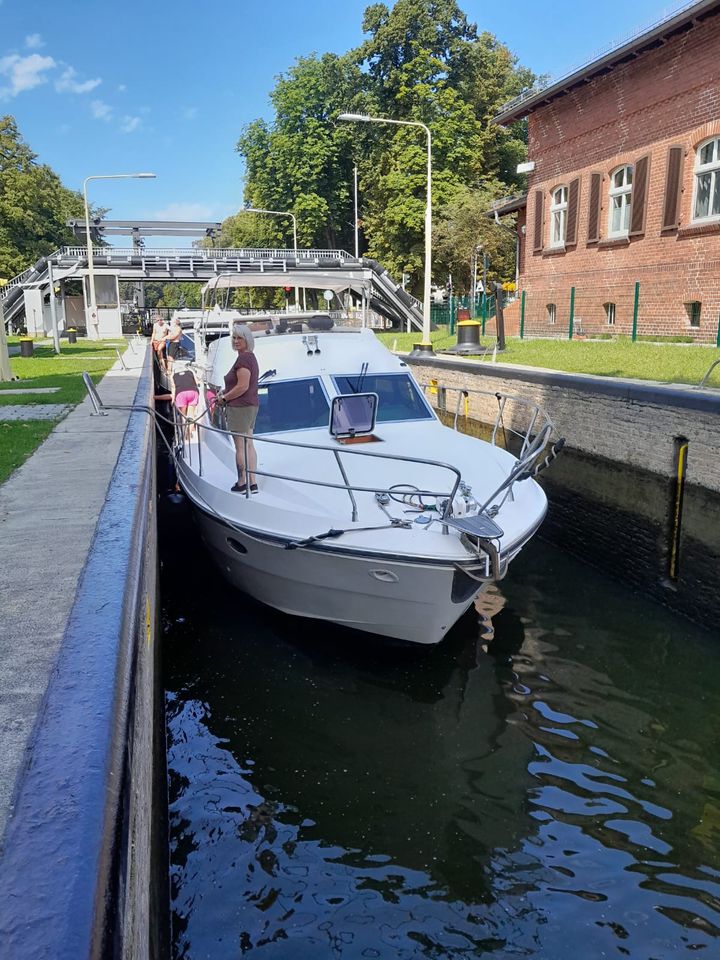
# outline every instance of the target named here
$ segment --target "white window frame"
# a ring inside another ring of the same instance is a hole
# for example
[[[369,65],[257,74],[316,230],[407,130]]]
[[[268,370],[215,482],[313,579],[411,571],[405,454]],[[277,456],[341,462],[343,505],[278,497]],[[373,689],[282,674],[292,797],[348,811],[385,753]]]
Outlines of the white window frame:
[[[568,195],[568,187],[565,185],[560,185],[553,189],[551,193],[550,216],[550,247],[556,248],[565,246],[567,227]]]
[[[604,306],[606,317],[606,324],[609,326],[614,326],[616,323],[616,303],[609,301],[604,304]]]
[[[720,221],[720,207],[717,213],[709,213],[703,216],[697,216],[697,206],[699,182],[702,176],[710,175],[709,207],[711,207],[714,194],[720,180],[720,136],[716,135],[705,140],[697,147],[695,159],[692,210],[692,223],[711,223]],[[701,164],[701,152],[710,143],[714,144],[714,159],[707,163]]]
[[[552,325],[556,324],[557,310],[557,305],[554,303],[547,303],[546,306],[546,311],[547,315],[548,323]]]
[[[607,235],[609,239],[628,237],[632,214],[632,200],[634,173],[634,167],[630,164],[624,164],[611,171],[610,178],[608,216],[608,230]],[[613,216],[616,198],[621,198],[621,221],[626,218],[626,225],[613,230]],[[620,171],[625,174],[622,185],[616,187],[615,178]]]

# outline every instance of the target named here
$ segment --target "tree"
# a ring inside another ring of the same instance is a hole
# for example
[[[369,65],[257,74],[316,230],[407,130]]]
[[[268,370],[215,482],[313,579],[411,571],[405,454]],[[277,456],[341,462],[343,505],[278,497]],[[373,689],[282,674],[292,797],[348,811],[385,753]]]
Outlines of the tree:
[[[364,242],[369,255],[381,261],[393,274],[410,273],[414,292],[419,294],[422,286],[426,192],[426,138],[418,127],[335,122],[338,114],[344,111],[425,123],[433,134],[433,217],[442,219],[466,194],[495,196],[518,190],[517,163],[525,157],[525,126],[522,122],[505,131],[492,121],[503,104],[533,84],[533,73],[519,66],[513,54],[489,32],[479,33],[454,0],[397,0],[392,8],[377,2],[366,9],[361,27],[367,37],[357,48],[342,56],[331,54],[301,58],[279,79],[271,98],[276,112],[273,122],[256,121],[245,128],[236,146],[246,163],[245,199],[253,206],[297,211],[301,244],[353,249],[352,169],[358,164]],[[231,218],[224,233],[260,240],[261,228],[290,244],[289,222],[261,225]]]
[[[73,233],[66,225],[67,219],[82,216],[84,208],[81,194],[64,187],[59,178],[49,166],[37,163],[37,157],[22,139],[12,116],[2,116],[0,120],[0,276],[8,278],[18,274],[41,256],[49,254],[62,245],[74,243]]]
[[[441,276],[452,274],[455,292],[468,293],[472,287],[472,267],[477,251],[482,264],[482,255],[486,255],[489,265],[487,281],[505,281],[514,279],[515,235],[511,225],[497,224],[488,215],[488,210],[493,200],[498,197],[499,185],[494,188],[474,191],[467,189],[460,192],[443,210],[434,225],[433,238],[436,256],[436,268]]]
[[[271,96],[276,116],[272,126],[261,120],[251,123],[242,132],[237,147],[246,162],[246,181],[245,198],[250,206],[296,212],[298,219],[298,242],[304,246],[336,247],[349,244],[353,229],[350,185],[352,178],[352,135],[341,125],[334,125],[334,119],[358,93],[363,81],[360,70],[350,57],[325,54],[300,58],[285,75],[281,75]],[[271,230],[289,247],[292,242],[292,226],[277,219]],[[238,224],[242,231],[251,228]]]

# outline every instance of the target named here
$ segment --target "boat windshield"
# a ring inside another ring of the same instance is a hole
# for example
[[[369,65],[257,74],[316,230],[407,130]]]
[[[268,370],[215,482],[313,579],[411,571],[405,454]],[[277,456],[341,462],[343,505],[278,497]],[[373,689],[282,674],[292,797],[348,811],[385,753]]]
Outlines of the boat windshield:
[[[329,404],[319,378],[297,379],[299,380],[275,381],[260,385],[258,391],[259,406],[254,433],[261,434],[329,426]]]
[[[432,419],[433,415],[415,384],[407,374],[371,374],[365,373],[360,383],[358,374],[338,376],[333,376],[333,381],[340,394],[357,393],[359,385],[363,393],[374,393],[378,394],[377,422]]]

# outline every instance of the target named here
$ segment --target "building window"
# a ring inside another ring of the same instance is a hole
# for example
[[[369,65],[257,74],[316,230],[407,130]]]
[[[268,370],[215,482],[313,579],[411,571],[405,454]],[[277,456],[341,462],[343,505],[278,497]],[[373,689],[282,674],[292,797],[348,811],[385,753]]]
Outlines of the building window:
[[[693,220],[707,220],[720,218],[720,136],[700,145],[696,153],[695,174],[695,195],[693,213]]]
[[[618,169],[611,174],[609,197],[610,205],[608,237],[627,237],[629,230],[632,200],[633,167],[628,165]]]
[[[616,313],[616,304],[612,302],[607,302],[604,304],[604,308],[606,316],[606,321],[608,325],[615,325]]]
[[[549,324],[555,324],[556,320],[556,304],[552,303],[546,305],[547,318]]]
[[[685,307],[688,315],[690,326],[696,328],[700,326],[701,308],[701,302],[697,301],[685,303]]]
[[[566,237],[568,197],[568,189],[565,185],[555,188],[551,195],[550,218],[550,246],[560,246],[564,245]]]

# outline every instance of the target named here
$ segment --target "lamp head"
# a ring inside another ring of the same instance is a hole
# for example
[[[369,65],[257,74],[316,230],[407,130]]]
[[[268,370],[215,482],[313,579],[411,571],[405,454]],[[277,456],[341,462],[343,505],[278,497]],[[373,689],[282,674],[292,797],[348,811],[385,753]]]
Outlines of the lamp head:
[[[367,121],[371,118],[369,116],[357,113],[340,113],[337,119],[341,120],[350,121]]]
[[[142,172],[134,175],[136,178],[149,179],[155,179],[157,175],[153,173],[149,172]]]

